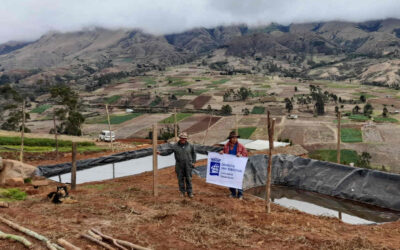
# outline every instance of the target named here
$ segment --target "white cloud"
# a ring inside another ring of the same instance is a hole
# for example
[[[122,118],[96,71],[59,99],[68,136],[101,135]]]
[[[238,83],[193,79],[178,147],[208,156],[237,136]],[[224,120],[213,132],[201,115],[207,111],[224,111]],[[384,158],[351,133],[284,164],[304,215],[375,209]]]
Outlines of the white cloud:
[[[400,18],[400,0],[283,0],[279,1],[273,0],[136,0],[2,0],[0,10],[0,42],[12,40],[27,40],[36,39],[50,30],[67,31],[73,31],[92,26],[99,26],[107,28],[140,28],[148,32],[156,34],[164,34],[183,31],[195,27],[210,27],[221,25],[244,23],[251,25],[259,25],[274,22],[285,24],[299,22],[340,20],[351,21],[362,21],[387,18]]]

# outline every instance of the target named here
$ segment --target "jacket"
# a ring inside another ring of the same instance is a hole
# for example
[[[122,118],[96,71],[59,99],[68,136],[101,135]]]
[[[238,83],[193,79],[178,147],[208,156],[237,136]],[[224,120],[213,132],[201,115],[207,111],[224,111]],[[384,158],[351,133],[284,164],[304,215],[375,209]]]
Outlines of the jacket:
[[[191,144],[187,142],[186,143],[182,145],[178,142],[173,145],[173,150],[176,162],[176,168],[190,167],[194,167],[193,166],[196,161],[196,154],[194,149],[194,145]]]
[[[237,142],[237,155],[238,153],[240,154],[244,157],[247,157],[248,155],[248,153],[245,147],[241,143]],[[228,141],[224,146],[223,153],[228,154],[229,154],[229,150],[230,142]]]

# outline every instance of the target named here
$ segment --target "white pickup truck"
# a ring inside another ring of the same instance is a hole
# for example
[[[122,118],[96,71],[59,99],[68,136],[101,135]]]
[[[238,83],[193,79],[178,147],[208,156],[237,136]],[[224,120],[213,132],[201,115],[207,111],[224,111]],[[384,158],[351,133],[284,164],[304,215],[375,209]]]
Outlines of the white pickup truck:
[[[112,130],[111,133],[111,137],[110,135],[110,131],[108,130],[102,130],[102,131],[99,135],[99,140],[102,141],[108,142],[115,141],[115,134]]]

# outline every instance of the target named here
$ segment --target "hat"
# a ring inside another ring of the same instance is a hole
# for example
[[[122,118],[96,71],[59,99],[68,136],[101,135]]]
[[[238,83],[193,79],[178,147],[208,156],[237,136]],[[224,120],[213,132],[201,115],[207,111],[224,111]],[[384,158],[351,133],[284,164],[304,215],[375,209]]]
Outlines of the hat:
[[[186,132],[182,132],[179,134],[179,138],[182,138],[187,139],[188,137],[187,133]]]
[[[235,131],[234,131],[230,132],[230,133],[227,139],[231,139],[231,138],[235,137],[239,138],[240,136],[238,134],[237,135]]]

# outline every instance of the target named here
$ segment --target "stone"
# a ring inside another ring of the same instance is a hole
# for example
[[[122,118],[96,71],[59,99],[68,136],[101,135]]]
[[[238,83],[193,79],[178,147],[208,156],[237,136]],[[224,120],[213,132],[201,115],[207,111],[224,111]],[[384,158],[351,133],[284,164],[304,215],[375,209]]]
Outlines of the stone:
[[[20,162],[15,160],[3,159],[2,162],[3,169],[0,172],[0,185],[5,184],[8,179],[14,178],[18,178],[22,179],[22,181],[26,178],[31,178],[33,177],[35,173],[36,167],[31,165]]]

